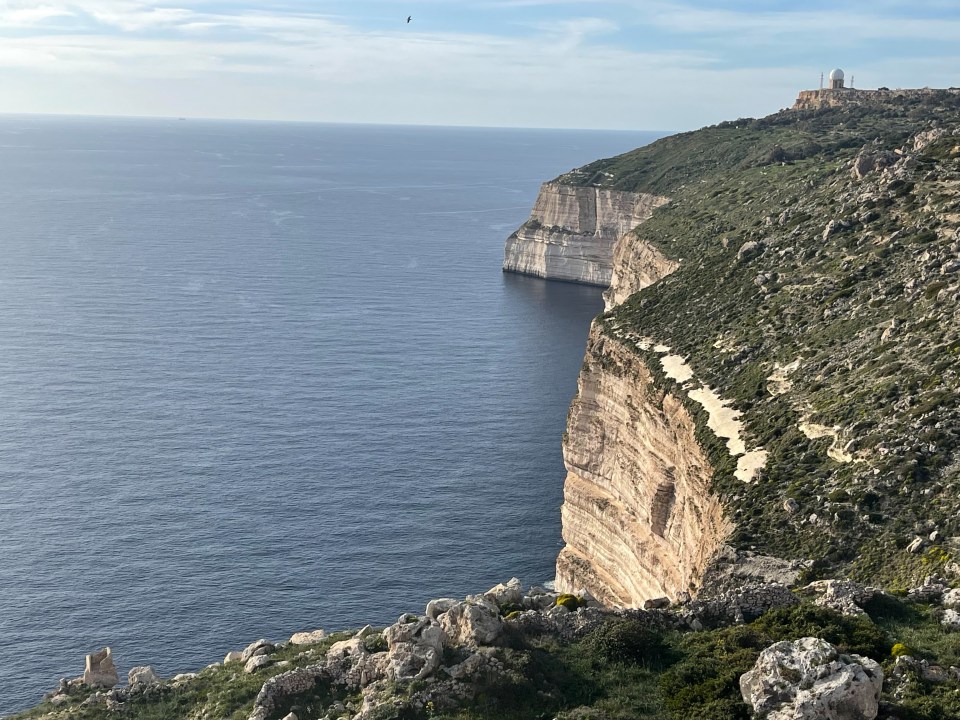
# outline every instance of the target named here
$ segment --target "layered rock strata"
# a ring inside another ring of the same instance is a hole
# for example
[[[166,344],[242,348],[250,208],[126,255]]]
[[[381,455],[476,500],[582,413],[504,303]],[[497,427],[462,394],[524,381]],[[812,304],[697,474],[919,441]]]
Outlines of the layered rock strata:
[[[609,309],[623,302],[631,295],[654,283],[675,271],[679,266],[679,262],[667,257],[656,247],[629,233],[620,238],[614,248],[610,287],[604,294],[605,306]]]
[[[557,561],[557,589],[566,593],[586,590],[602,602],[621,607],[639,607],[644,600],[664,596],[675,600],[682,592],[695,591],[709,562],[732,530],[718,499],[709,492],[712,469],[695,436],[695,422],[679,398],[657,387],[641,355],[620,340],[604,335],[596,323],[592,329],[577,394],[570,411],[564,445],[564,459],[567,470],[562,511],[564,547]]]
[[[503,270],[545,278],[608,287],[611,281],[614,247],[617,241],[651,216],[656,207],[668,202],[668,198],[652,194],[628,192],[604,188],[569,185],[554,181],[543,184],[529,220],[506,240]]]

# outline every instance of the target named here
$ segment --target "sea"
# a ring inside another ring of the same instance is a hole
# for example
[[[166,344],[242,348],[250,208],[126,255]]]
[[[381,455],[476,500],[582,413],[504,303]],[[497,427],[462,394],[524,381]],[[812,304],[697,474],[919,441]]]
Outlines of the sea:
[[[82,675],[85,654],[110,645],[122,677],[134,665],[151,665],[163,676],[199,669],[261,637],[282,641],[296,631],[388,624],[434,597],[473,594],[516,575],[527,585],[550,581],[559,548],[563,471],[560,444],[590,321],[603,308],[599,289],[501,273],[504,239],[527,217],[541,182],[586,162],[643,145],[664,133],[377,126],[194,120],[0,116],[0,638],[0,715],[32,706],[62,678]]]

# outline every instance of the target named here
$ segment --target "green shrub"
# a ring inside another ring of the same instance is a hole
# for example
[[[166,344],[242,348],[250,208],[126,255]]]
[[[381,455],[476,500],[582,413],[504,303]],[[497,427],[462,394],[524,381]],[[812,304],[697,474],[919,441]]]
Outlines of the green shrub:
[[[567,608],[568,610],[573,611],[577,610],[582,605],[581,601],[577,596],[570,594],[562,594],[556,599],[555,606],[562,606]]]
[[[910,647],[905,644],[897,642],[893,645],[890,651],[890,655],[896,658],[904,656],[911,656],[915,654],[915,651]]]
[[[667,647],[660,633],[651,630],[636,620],[618,620],[609,620],[588,635],[582,643],[583,650],[598,662],[636,663],[649,667],[655,667],[661,665],[667,653]]]

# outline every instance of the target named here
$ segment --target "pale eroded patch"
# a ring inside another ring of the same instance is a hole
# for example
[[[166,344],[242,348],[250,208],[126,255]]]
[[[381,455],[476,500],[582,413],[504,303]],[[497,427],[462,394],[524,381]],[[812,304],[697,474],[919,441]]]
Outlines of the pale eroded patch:
[[[740,419],[741,413],[730,406],[732,402],[722,398],[710,388],[697,382],[693,370],[681,356],[670,354],[671,348],[662,344],[657,344],[649,338],[632,337],[631,340],[644,351],[652,350],[662,355],[660,359],[661,366],[667,377],[675,381],[688,393],[688,397],[702,406],[708,414],[708,426],[718,437],[726,440],[727,449],[732,457],[739,457],[735,476],[743,482],[751,482],[759,471],[764,468],[769,453],[762,448],[757,448],[748,452],[742,434],[743,425]],[[620,339],[631,333],[624,333],[623,328],[616,328],[613,333]]]
[[[841,436],[841,429],[836,426],[832,427],[808,422],[800,422],[797,428],[809,439],[813,440],[825,437],[830,437],[834,439],[827,451],[827,456],[839,463],[850,463],[854,461],[854,456],[845,450]]]
[[[774,364],[774,370],[767,379],[767,390],[771,395],[776,396],[784,394],[790,391],[793,385],[790,379],[790,375],[800,367],[802,359],[798,358],[796,360],[786,365],[781,366],[778,362]]]

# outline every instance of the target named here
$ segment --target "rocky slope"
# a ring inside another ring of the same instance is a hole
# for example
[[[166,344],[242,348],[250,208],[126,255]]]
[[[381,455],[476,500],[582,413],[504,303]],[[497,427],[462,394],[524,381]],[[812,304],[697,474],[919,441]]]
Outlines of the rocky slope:
[[[606,287],[610,284],[613,250],[617,240],[649,217],[655,208],[667,202],[667,198],[653,194],[572,185],[561,179],[543,184],[530,217],[506,242],[503,270],[552,279]]]

